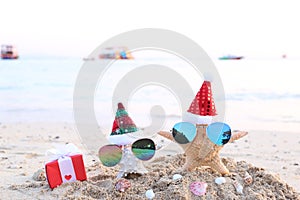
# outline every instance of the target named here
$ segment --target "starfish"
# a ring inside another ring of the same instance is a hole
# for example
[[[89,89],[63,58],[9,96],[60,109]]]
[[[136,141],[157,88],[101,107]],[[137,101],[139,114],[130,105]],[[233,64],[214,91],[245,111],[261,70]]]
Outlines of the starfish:
[[[184,150],[186,157],[185,165],[183,166],[183,170],[192,171],[197,167],[204,166],[208,166],[223,175],[229,174],[229,170],[226,167],[222,162],[219,156],[219,151],[225,146],[219,146],[210,141],[206,134],[206,129],[208,125],[206,124],[197,124],[196,126],[197,130],[197,134],[193,141],[187,144],[179,144]],[[248,134],[248,132],[242,131],[234,131],[231,137],[229,142],[233,142],[244,136]],[[175,141],[170,132],[160,131],[158,134],[170,140],[175,142]]]
[[[134,156],[130,148],[128,147],[124,147],[123,152],[122,158],[119,164],[120,168],[117,178],[128,177],[128,175],[132,174],[136,174],[138,176],[144,174],[148,172],[144,166],[141,160],[140,160]]]

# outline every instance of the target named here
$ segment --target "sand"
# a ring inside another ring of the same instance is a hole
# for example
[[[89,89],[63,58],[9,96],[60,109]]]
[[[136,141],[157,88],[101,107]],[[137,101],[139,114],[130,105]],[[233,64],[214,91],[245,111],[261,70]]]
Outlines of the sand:
[[[150,173],[134,179],[129,179],[131,187],[123,193],[114,189],[118,167],[110,168],[104,167],[99,161],[95,152],[89,152],[84,148],[73,124],[63,123],[14,123],[12,124],[0,124],[0,162],[1,172],[0,187],[1,199],[121,199],[146,199],[145,194],[146,190],[151,189],[155,192],[155,199],[300,199],[300,188],[299,184],[300,176],[300,136],[296,133],[286,133],[249,130],[249,135],[232,144],[227,144],[220,153],[225,164],[232,173],[225,177],[227,182],[222,185],[215,184],[213,180],[221,175],[204,166],[192,172],[181,172],[180,168],[184,162],[184,154],[173,152],[179,147],[172,143],[157,154],[153,160],[144,164]],[[46,149],[53,148],[53,144],[63,144],[71,141],[83,151],[88,181],[65,184],[51,191],[43,176]],[[206,195],[202,197],[196,196],[189,191],[189,184],[194,181],[205,181],[208,185]],[[253,184],[244,186],[243,195],[237,193],[232,182],[236,180],[243,184],[242,176],[246,170],[253,178]],[[173,181],[172,176],[176,173],[180,173],[183,177],[179,180]],[[34,174],[39,171],[40,176],[33,178]]]

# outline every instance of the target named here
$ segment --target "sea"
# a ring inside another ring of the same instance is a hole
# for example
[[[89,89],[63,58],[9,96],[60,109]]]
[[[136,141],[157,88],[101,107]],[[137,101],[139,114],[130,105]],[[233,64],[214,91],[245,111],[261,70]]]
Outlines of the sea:
[[[212,57],[212,62],[222,81],[225,97],[225,111],[224,120],[232,129],[249,130],[260,130],[290,132],[298,132],[300,128],[300,58],[284,58],[279,57],[265,58],[247,58],[240,60],[220,60],[216,57]],[[15,60],[0,60],[0,123],[39,122],[60,122],[75,123],[74,116],[74,93],[78,77],[84,65],[89,64],[97,65],[97,60],[85,60],[79,57],[32,57],[28,56]],[[153,116],[160,120],[160,116],[151,115],[151,110],[154,106],[166,117],[162,129],[170,130],[173,124],[180,121],[182,114],[187,108],[182,106],[177,94],[172,89],[173,85],[168,85],[168,81],[159,83],[155,82],[143,82],[143,80],[149,80],[153,74],[126,75],[134,70],[146,65],[156,64],[174,70],[181,78],[176,87],[180,87],[182,80],[186,80],[194,95],[198,92],[205,76],[195,72],[189,63],[177,57],[163,55],[145,56],[136,54],[133,60],[119,60],[109,64],[98,79],[93,94],[94,103],[93,107],[95,116],[100,127],[111,129],[115,114],[116,105],[115,92],[120,91],[129,92],[126,110],[137,126],[142,127],[150,126],[153,121]],[[172,73],[163,72],[167,81],[171,77]],[[127,87],[133,81],[133,86]],[[215,79],[212,77],[212,86]],[[218,109],[218,101],[215,105]]]

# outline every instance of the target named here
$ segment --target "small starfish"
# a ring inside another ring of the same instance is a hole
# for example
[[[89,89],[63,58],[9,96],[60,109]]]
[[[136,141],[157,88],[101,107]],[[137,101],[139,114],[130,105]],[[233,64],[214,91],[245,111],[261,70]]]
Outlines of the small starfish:
[[[144,166],[141,160],[134,156],[130,148],[128,147],[124,147],[123,152],[122,158],[119,164],[120,168],[117,178],[128,177],[129,174],[133,174],[140,175],[144,174],[148,172]]]
[[[219,156],[219,151],[225,146],[219,146],[210,141],[206,134],[206,129],[208,125],[206,124],[196,124],[197,132],[195,139],[191,143],[185,144],[179,144],[184,149],[186,156],[186,161],[184,167],[183,165],[183,170],[191,171],[197,167],[202,166],[208,166],[223,175],[229,174],[229,170],[226,167],[222,162]],[[242,131],[236,131],[232,133],[231,138],[229,142],[233,142],[244,136],[248,134],[248,132]],[[161,130],[158,134],[170,140],[175,141],[170,133]]]

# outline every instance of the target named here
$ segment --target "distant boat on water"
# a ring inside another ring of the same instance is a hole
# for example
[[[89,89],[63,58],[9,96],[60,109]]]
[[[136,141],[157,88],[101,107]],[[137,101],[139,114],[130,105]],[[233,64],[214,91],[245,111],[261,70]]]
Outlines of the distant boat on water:
[[[92,57],[90,57],[92,58],[88,57],[84,57],[83,60],[86,61],[94,61],[96,59]]]
[[[220,57],[219,56],[219,60],[239,60],[245,58],[242,56],[228,55]]]
[[[1,45],[1,58],[4,59],[18,59],[19,57],[16,47],[12,45]]]
[[[129,52],[127,47],[108,47],[104,49],[103,49],[100,54],[99,57],[101,59],[133,59],[133,58],[130,52]]]

